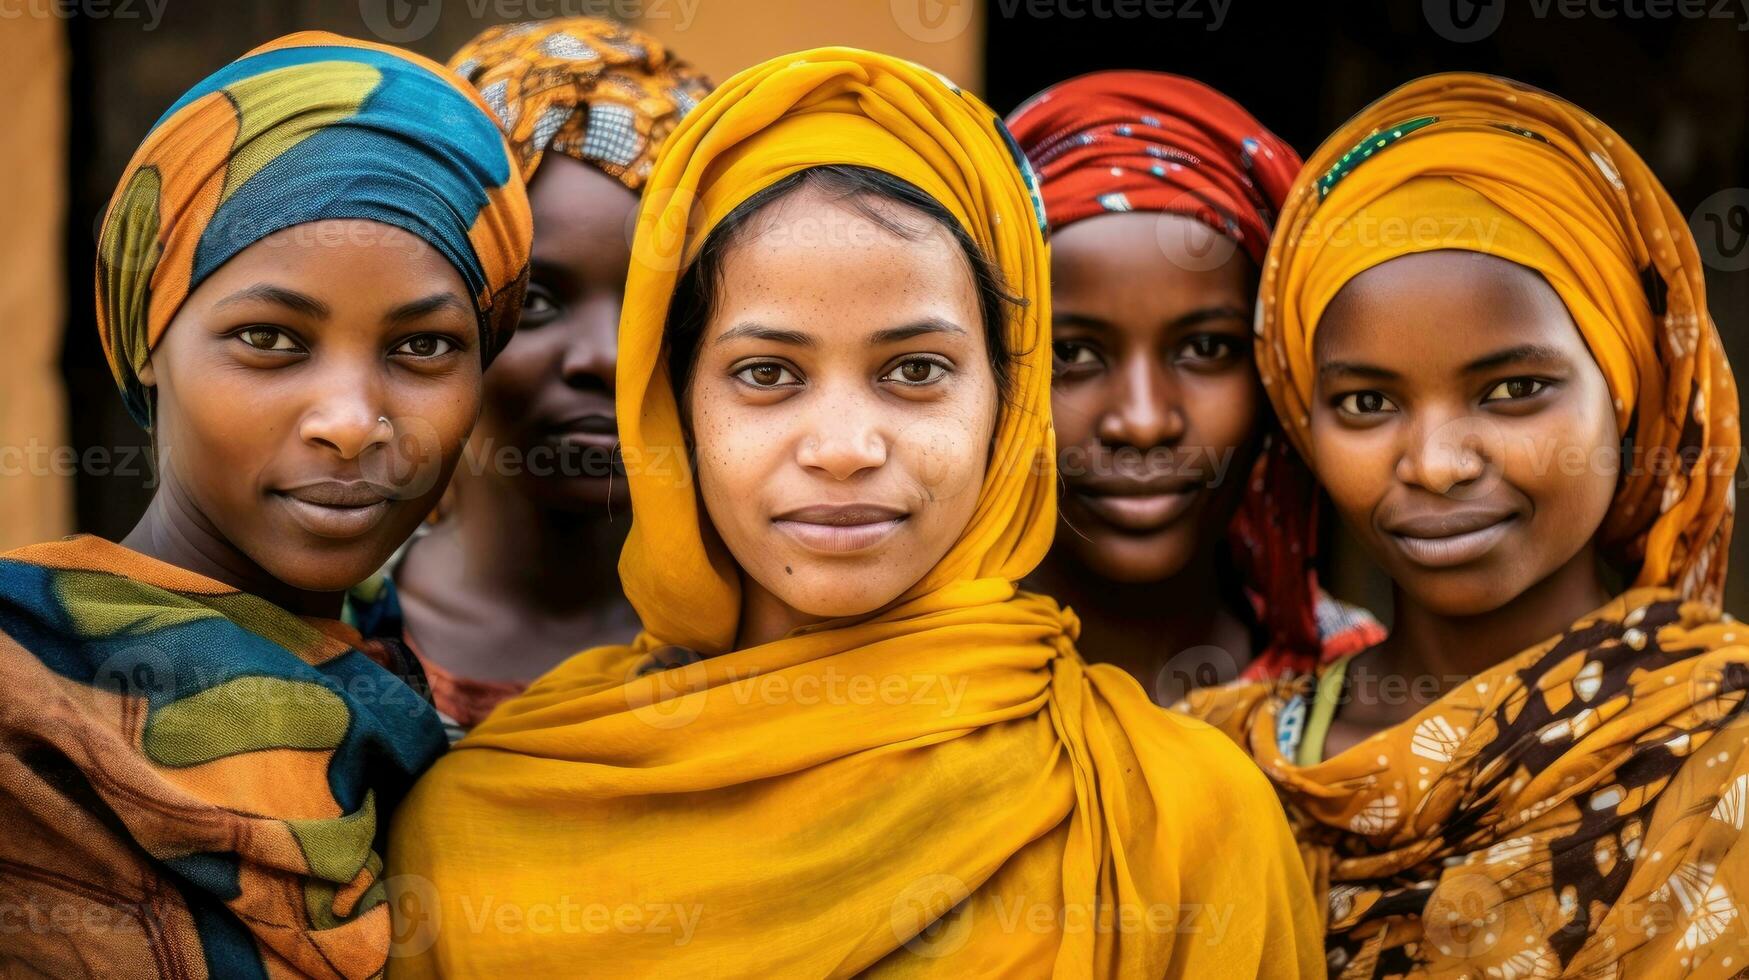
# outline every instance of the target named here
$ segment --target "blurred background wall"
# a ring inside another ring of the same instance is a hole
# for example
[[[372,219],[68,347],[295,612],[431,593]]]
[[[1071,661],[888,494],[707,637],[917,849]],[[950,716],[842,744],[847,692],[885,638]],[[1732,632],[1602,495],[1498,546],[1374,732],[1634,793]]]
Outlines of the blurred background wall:
[[[1049,83],[1103,67],[1158,69],[1196,76],[1235,97],[1304,153],[1357,109],[1400,82],[1433,71],[1462,68],[1502,73],[1565,95],[1607,121],[1648,159],[1686,213],[1706,253],[1711,307],[1739,373],[1749,374],[1749,0],[1354,0],[1339,4],[1286,4],[1256,0],[229,0],[0,0],[0,65],[10,85],[1,134],[16,179],[0,183],[0,315],[13,345],[0,361],[0,451],[32,444],[66,448],[67,467],[26,465],[20,474],[0,454],[0,548],[77,529],[117,537],[129,530],[151,492],[143,438],[124,412],[96,342],[90,287],[97,223],[123,166],[150,124],[186,87],[254,45],[296,29],[322,29],[409,46],[440,61],[490,23],[568,15],[608,16],[648,29],[719,81],[757,59],[820,44],[850,44],[888,51],[936,68],[1006,113]],[[1384,599],[1377,579],[1340,539],[1330,543],[1337,591],[1376,606]],[[1749,535],[1736,536],[1729,606],[1749,611]]]

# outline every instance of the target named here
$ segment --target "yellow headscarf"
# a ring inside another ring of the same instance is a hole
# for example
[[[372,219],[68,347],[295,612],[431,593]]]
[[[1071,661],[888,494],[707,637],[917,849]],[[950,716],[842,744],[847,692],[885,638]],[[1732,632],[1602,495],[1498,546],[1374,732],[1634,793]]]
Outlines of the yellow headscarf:
[[[1297,976],[1322,970],[1299,863],[1265,782],[1217,732],[1157,710],[1124,672],[1078,658],[1073,614],[1013,586],[1046,552],[1054,526],[1046,247],[1031,178],[994,112],[935,74],[897,58],[831,47],[777,59],[740,73],[707,98],[674,132],[646,188],[623,315],[617,399],[636,517],[620,570],[648,630],[634,645],[583,652],[496,711],[430,773],[400,812],[392,846],[402,912],[400,973],[555,976],[593,962],[636,973],[823,976],[859,973],[977,975],[1054,970],[1063,975]],[[1007,341],[1020,360],[973,519],[939,565],[889,607],[859,621],[825,624],[734,652],[740,572],[706,527],[687,468],[683,432],[664,357],[663,329],[678,270],[725,214],[751,195],[799,169],[826,164],[867,165],[915,184],[949,209],[1029,305],[1009,320]],[[674,668],[669,643],[714,655]]]
[[[1488,76],[1453,72],[1411,81],[1361,113],[1319,147],[1291,192],[1266,261],[1258,310],[1259,368],[1276,409],[1303,455],[1313,458],[1306,429],[1314,379],[1313,342],[1322,311],[1344,284],[1365,270],[1405,254],[1442,249],[1472,250],[1509,259],[1541,273],[1565,303],[1614,395],[1619,433],[1631,437],[1635,459],[1624,459],[1624,478],[1601,533],[1604,544],[1637,575],[1637,586],[1666,586],[1715,605],[1720,601],[1731,528],[1731,488],[1740,448],[1736,392],[1715,326],[1706,308],[1703,268],[1682,214],[1641,158],[1606,125],[1566,101],[1527,86]]]
[[[1290,433],[1306,454],[1316,322],[1340,287],[1362,271],[1405,253],[1452,248],[1501,256],[1540,272],[1562,298],[1615,395],[1619,429],[1638,449],[1659,448],[1684,464],[1636,474],[1632,459],[1602,534],[1639,565],[1639,585],[1527,650],[1511,651],[1410,718],[1311,766],[1293,761],[1318,679],[1302,677],[1195,692],[1185,706],[1233,736],[1278,786],[1317,889],[1326,894],[1331,975],[1369,979],[1410,976],[1547,977],[1730,977],[1749,964],[1749,924],[1737,912],[1749,888],[1743,817],[1749,810],[1749,633],[1718,611],[1732,514],[1731,480],[1739,449],[1735,384],[1707,309],[1698,253],[1674,204],[1642,161],[1604,124],[1558,97],[1498,78],[1451,73],[1411,82],[1369,107],[1318,149],[1295,186],[1266,260],[1259,324],[1259,366]]]

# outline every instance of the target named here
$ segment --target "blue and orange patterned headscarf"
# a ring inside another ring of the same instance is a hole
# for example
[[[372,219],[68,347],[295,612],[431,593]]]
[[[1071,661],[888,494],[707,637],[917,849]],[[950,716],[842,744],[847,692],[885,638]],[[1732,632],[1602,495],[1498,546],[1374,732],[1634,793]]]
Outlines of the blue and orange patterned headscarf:
[[[190,292],[225,262],[262,238],[298,224],[331,219],[368,219],[403,229],[431,244],[458,270],[474,298],[487,363],[507,343],[519,313],[533,228],[523,182],[493,120],[477,95],[434,61],[388,47],[320,32],[303,32],[265,44],[196,85],[159,119],[129,163],[107,212],[99,245],[96,294],[98,327],[112,371],[134,418],[150,428],[150,405],[137,375]]]

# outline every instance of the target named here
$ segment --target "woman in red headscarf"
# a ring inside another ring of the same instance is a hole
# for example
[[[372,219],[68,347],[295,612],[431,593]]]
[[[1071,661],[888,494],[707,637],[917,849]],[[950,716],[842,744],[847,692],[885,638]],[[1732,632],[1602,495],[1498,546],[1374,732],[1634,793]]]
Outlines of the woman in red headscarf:
[[[1057,543],[1028,585],[1074,606],[1083,621],[1082,649],[1087,658],[1124,666],[1162,703],[1171,703],[1190,688],[1246,675],[1262,678],[1363,648],[1383,637],[1376,621],[1320,592],[1313,569],[1315,495],[1306,470],[1275,429],[1251,358],[1251,328],[1258,279],[1275,214],[1301,163],[1296,153],[1236,103],[1198,81],[1159,72],[1113,71],[1083,76],[1049,88],[1015,112],[1008,124],[1036,170],[1053,239],[1053,413],[1063,482]]]

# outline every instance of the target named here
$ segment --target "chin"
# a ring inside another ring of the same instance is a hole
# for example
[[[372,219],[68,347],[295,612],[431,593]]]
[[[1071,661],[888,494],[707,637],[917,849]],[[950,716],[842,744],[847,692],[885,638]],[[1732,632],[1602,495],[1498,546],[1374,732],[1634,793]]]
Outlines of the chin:
[[[378,549],[363,550],[354,545],[348,554],[309,552],[294,556],[281,554],[274,560],[259,563],[269,575],[291,588],[312,592],[343,592],[359,584],[376,572],[387,559],[387,553],[375,560]]]
[[[630,498],[628,481],[623,474],[617,474],[611,478],[594,476],[561,478],[543,482],[534,495],[541,505],[552,510],[585,515],[597,513],[605,516],[607,507],[629,506]]]
[[[1104,530],[1083,531],[1089,538],[1081,539],[1073,529],[1065,527],[1059,532],[1058,541],[1072,540],[1075,555],[1085,568],[1107,581],[1125,584],[1144,584],[1164,581],[1182,572],[1190,561],[1192,549],[1181,544],[1169,530],[1142,537],[1132,536]]]
[[[885,606],[902,593],[903,589],[880,588],[868,581],[866,575],[839,570],[800,570],[798,575],[783,575],[784,583],[761,583],[776,597],[790,607],[808,616],[822,618],[851,618],[869,614]]]
[[[1440,616],[1458,618],[1484,615],[1502,608],[1523,592],[1502,576],[1480,569],[1443,572],[1416,572],[1410,577],[1395,579],[1401,589],[1425,609]]]

